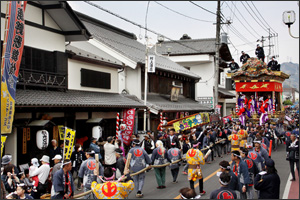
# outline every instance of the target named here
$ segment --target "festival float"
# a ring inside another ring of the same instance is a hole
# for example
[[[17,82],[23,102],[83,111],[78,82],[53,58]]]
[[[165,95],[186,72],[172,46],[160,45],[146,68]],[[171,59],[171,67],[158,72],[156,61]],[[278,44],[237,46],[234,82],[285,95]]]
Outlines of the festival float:
[[[162,130],[163,128],[167,129],[172,128],[174,128],[176,132],[193,129],[204,125],[209,123],[210,121],[210,117],[209,113],[197,113],[185,117],[173,120],[168,122],[165,120],[161,121],[161,122],[157,128],[157,130]]]
[[[236,97],[236,110],[232,112],[232,121],[240,121],[244,126],[246,122],[251,122],[258,123],[261,125],[267,122],[274,124],[278,122],[279,119],[283,119],[285,115],[283,103],[283,82],[291,76],[281,71],[273,71],[269,69],[266,63],[256,58],[249,58],[247,61],[239,70],[234,73],[227,73],[227,76],[233,79],[235,83]]]

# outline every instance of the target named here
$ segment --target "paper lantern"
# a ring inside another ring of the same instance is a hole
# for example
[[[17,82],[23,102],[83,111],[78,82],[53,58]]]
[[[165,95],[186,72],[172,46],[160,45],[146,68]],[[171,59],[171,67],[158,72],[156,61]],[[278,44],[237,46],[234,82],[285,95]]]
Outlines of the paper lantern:
[[[94,126],[92,129],[92,137],[97,139],[98,140],[101,136],[102,138],[102,130],[101,126]]]
[[[36,138],[36,142],[38,149],[43,150],[47,148],[49,144],[49,134],[47,130],[39,130],[38,132],[37,130]]]
[[[125,131],[127,129],[127,125],[125,124],[120,124],[120,129],[121,131]]]

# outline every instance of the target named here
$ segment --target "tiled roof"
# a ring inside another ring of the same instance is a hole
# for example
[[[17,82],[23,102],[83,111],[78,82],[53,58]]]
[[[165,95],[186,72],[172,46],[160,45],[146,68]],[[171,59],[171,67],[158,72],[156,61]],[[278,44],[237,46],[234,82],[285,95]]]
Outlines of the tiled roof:
[[[185,40],[169,41],[164,42],[157,46],[157,52],[164,55],[168,54],[168,48],[170,51],[169,55],[184,54],[210,54],[208,53],[214,54],[216,50],[216,39],[214,38],[207,38],[205,39],[189,39]]]
[[[136,101],[130,99],[120,94],[113,93],[109,93],[93,92],[83,91],[69,90],[65,92],[55,91],[26,90],[19,89],[16,93],[16,107],[24,107],[28,106],[43,107],[63,107],[61,106],[68,107],[102,107],[125,108],[144,108],[144,105]]]
[[[218,88],[218,92],[222,94],[225,98],[232,98],[236,97],[236,95],[232,93],[228,90],[223,88]]]
[[[128,58],[137,63],[145,63],[145,52],[146,46],[137,41],[133,36],[131,38],[127,35],[120,33],[119,29],[109,25],[109,27],[105,27],[104,23],[100,21],[78,13],[79,17],[87,28],[92,34],[93,38],[108,46]],[[172,72],[178,74],[187,76],[196,79],[201,78],[196,74],[178,64],[163,56],[156,55],[156,68],[166,71]],[[148,52],[154,54],[154,52],[151,48]],[[118,30],[114,31],[113,29],[118,29]]]
[[[175,102],[170,101],[170,95],[164,95],[160,94],[148,93],[147,96],[147,107],[151,109],[151,108],[156,110],[159,111],[209,111],[212,109],[210,108],[198,103],[199,102],[192,100],[194,99],[187,98],[181,95],[180,95],[178,100],[179,101]],[[131,95],[128,95],[128,98],[130,98],[139,102],[144,103],[144,101],[140,100],[135,97]]]
[[[121,62],[100,49],[96,48],[92,45],[87,42],[79,42],[77,43],[75,42],[70,45],[66,46],[66,50],[67,50],[70,52],[74,53],[78,56],[79,56],[87,58],[92,59],[99,61],[105,62],[118,65],[122,65],[122,62]]]

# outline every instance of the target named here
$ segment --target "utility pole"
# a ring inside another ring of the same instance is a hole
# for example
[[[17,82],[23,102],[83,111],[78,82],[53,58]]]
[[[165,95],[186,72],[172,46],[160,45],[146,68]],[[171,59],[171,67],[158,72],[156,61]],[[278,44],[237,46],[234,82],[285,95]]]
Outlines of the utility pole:
[[[146,34],[145,38],[146,36],[146,45],[145,62],[145,73],[144,77],[145,81],[144,86],[145,86],[144,91],[144,105],[147,106],[147,91],[148,75],[148,49],[149,51],[148,46],[148,37]],[[143,125],[144,131],[146,131],[146,127],[147,113],[147,109],[148,108],[144,109],[144,127]]]
[[[218,104],[218,91],[219,73],[219,51],[220,39],[221,17],[220,13],[221,11],[220,0],[218,0],[217,7],[217,13],[216,36],[216,46],[215,63],[215,71],[214,69],[215,76],[214,93],[214,108],[216,111],[216,107]]]

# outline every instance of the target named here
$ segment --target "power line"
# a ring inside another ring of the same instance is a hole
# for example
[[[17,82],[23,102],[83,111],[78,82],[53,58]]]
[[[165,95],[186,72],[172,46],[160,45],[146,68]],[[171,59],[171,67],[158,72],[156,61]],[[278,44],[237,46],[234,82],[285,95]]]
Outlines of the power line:
[[[172,9],[156,1],[154,1],[154,2],[163,7],[173,12],[185,17],[195,20],[203,22],[208,22],[212,23],[215,21],[212,21],[204,20],[188,16]]]
[[[86,3],[95,7],[119,18],[134,25],[144,29],[157,35],[158,36],[162,36],[167,39],[171,41],[181,45],[194,51],[198,52],[198,50],[184,44],[178,41],[172,39],[162,34],[156,32],[139,24],[136,23],[123,17],[108,10],[100,6],[89,1],[83,1]]]
[[[214,15],[218,15],[217,14],[213,12],[208,10],[205,8],[191,1],[189,1],[189,2],[198,7]]]
[[[234,16],[236,16],[236,18],[248,32],[255,38],[258,38],[245,26],[242,22],[241,20],[240,22],[240,19],[234,14],[232,9],[231,9],[227,3],[228,2],[224,2],[228,5],[229,8],[232,12]]]
[[[252,0],[251,2],[252,4],[260,16],[269,27],[271,28],[274,33],[276,33],[276,32],[266,21],[258,10],[256,6],[254,4]]]
[[[240,9],[237,9],[236,5],[234,5],[236,9],[240,15],[247,24],[253,31],[253,32],[257,34],[258,38],[261,36],[255,31],[255,30],[248,22],[244,17],[239,10]],[[236,17],[237,17],[237,16],[236,15]]]
[[[241,0],[242,5],[244,6],[247,11],[258,24],[259,25],[267,32],[269,33],[270,32],[266,29],[264,29],[266,28],[262,26],[251,13],[248,9]],[[252,8],[248,5],[251,9],[252,11]],[[246,3],[247,3],[247,2],[246,1]]]
[[[245,42],[247,43],[251,43],[248,39],[243,36],[235,27],[231,26],[228,27],[233,31],[238,34],[240,39],[241,39]]]

